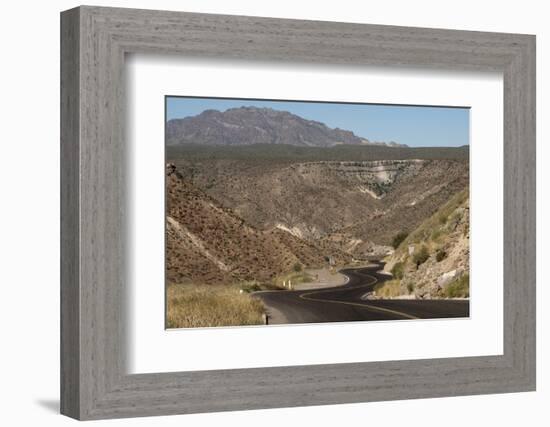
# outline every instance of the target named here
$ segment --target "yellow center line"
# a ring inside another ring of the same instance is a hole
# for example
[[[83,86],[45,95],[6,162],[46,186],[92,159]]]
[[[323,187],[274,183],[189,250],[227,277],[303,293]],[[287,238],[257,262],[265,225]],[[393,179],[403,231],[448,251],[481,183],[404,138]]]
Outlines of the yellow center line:
[[[333,292],[336,290],[333,289],[329,290],[324,290],[309,292],[304,293],[299,295],[299,298],[306,300],[318,302],[324,302],[342,304],[361,307],[383,312],[389,313],[400,316],[410,319],[419,319],[417,317],[395,310],[374,306],[370,304],[363,303],[359,303],[343,301],[327,299],[311,298],[310,295],[320,294],[324,293]],[[348,290],[358,289],[363,287],[370,286],[378,282],[376,277],[362,273],[373,279],[373,282],[353,287],[345,288]]]

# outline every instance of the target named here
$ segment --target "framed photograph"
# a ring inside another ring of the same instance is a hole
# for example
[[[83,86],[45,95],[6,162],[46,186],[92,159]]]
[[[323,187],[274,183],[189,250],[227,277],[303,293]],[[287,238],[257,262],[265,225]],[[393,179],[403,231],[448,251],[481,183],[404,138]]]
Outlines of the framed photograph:
[[[535,36],[526,35],[382,26],[82,6],[61,14],[61,186],[61,412],[81,420],[329,404],[535,390],[535,61]]]
[[[358,321],[469,317],[469,107],[440,107],[166,96],[166,246],[166,328],[180,328]],[[375,134],[375,141],[357,135]]]

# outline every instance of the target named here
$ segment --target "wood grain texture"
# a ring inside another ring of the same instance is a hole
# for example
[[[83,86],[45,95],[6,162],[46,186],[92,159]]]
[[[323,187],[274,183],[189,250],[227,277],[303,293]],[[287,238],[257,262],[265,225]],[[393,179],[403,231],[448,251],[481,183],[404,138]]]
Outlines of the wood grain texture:
[[[94,419],[282,407],[535,390],[535,38],[527,35],[459,31],[140,10],[82,7],[62,13],[62,306],[62,413],[77,419]],[[275,61],[288,61],[298,65],[316,63],[352,67],[364,65],[383,65],[460,70],[503,71],[505,92],[504,124],[505,187],[504,208],[504,355],[497,356],[263,368],[213,371],[128,375],[125,368],[126,346],[125,301],[127,278],[126,171],[124,55],[128,53],[174,54],[189,57]]]
[[[79,72],[79,10],[72,10],[65,13],[61,22],[61,78],[62,98],[60,115],[62,124],[60,132],[61,139],[60,162],[62,166],[61,183],[61,240],[60,244],[61,252],[61,340],[61,376],[60,380],[61,390],[61,412],[73,417],[78,417],[80,413],[80,388],[79,375],[80,371],[79,342],[80,309],[79,269],[79,170],[79,103],[80,89],[78,76]]]

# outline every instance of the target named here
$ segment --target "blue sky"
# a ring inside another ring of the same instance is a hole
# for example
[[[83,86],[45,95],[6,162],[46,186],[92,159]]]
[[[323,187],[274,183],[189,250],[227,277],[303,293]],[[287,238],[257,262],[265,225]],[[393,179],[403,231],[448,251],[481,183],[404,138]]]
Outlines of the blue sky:
[[[352,131],[357,135],[373,141],[393,141],[411,146],[459,146],[469,144],[469,108],[461,108],[381,105],[371,104],[316,103],[308,102],[274,101],[204,98],[166,97],[167,120],[197,115],[208,108],[224,111],[230,108],[246,106],[264,107],[288,111],[307,119],[319,121],[332,128],[337,127]]]

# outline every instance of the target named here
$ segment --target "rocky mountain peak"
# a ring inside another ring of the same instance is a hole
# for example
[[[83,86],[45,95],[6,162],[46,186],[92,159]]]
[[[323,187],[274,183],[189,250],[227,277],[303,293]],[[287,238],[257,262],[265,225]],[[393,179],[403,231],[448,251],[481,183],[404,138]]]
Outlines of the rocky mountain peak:
[[[221,111],[209,109],[196,116],[169,120],[166,126],[166,136],[168,145],[186,144],[190,143],[204,145],[241,145],[264,144],[284,144],[297,146],[328,147],[343,144],[362,145],[371,144],[368,139],[356,135],[351,131],[338,128],[331,128],[320,122],[303,118],[287,111],[283,111],[270,108],[260,108],[252,106],[243,106]],[[376,145],[386,145],[382,141]],[[392,143],[391,147],[399,144]]]

